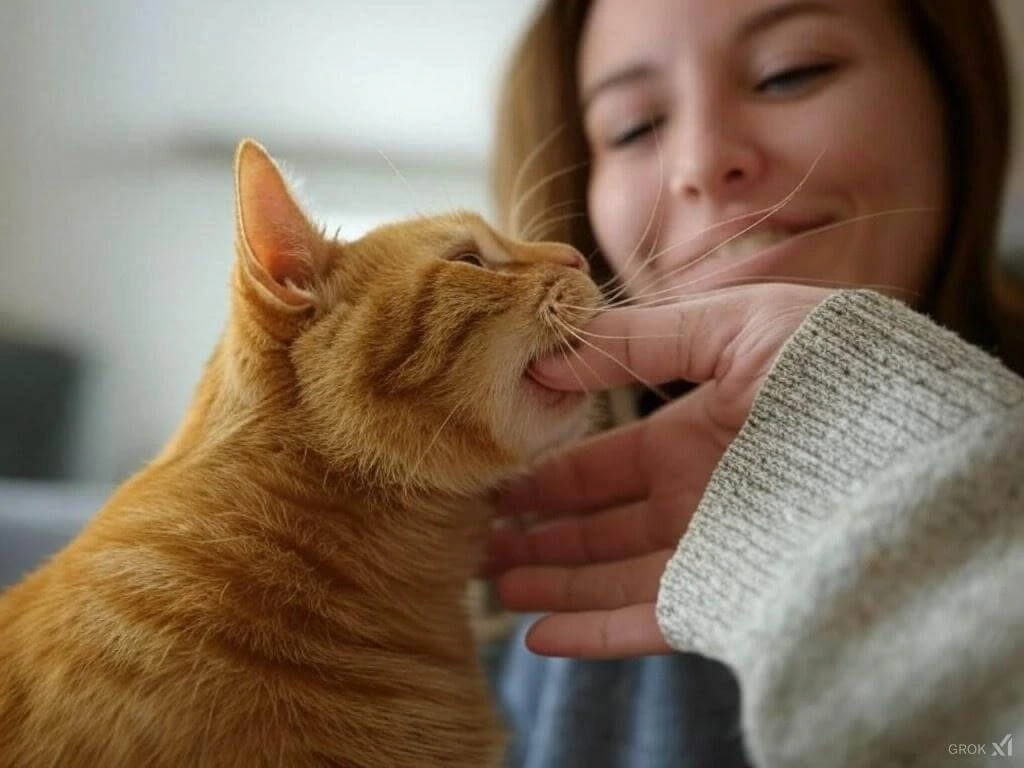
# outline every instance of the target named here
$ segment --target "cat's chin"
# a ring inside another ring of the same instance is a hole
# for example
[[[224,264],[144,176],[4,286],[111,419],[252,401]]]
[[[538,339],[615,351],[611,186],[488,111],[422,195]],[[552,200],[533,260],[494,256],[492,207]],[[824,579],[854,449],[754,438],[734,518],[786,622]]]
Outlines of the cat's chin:
[[[521,390],[525,408],[511,426],[512,433],[517,435],[516,444],[520,445],[524,456],[531,461],[551,450],[581,437],[589,431],[593,412],[594,397],[592,393],[556,390],[543,384],[532,377],[527,371],[521,375]]]

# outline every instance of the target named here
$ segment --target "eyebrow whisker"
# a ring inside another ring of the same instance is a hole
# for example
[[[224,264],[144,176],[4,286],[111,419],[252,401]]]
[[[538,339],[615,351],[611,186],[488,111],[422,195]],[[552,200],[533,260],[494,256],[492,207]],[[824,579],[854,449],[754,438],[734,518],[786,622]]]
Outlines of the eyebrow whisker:
[[[584,201],[576,199],[554,204],[545,209],[539,211],[527,222],[522,231],[521,238],[526,241],[532,241],[534,229],[538,222],[546,215],[553,213],[557,210],[570,207]]]
[[[510,213],[510,223],[513,233],[516,232],[518,222],[514,221],[517,198],[527,170],[546,148],[561,132],[566,127],[564,122],[550,131],[529,153],[521,165],[515,177],[509,198],[509,204],[513,206],[512,213]]]
[[[519,216],[523,206],[529,198],[534,195],[547,184],[555,179],[576,171],[588,165],[590,161],[586,160],[553,172],[546,175],[528,189],[514,205],[510,214],[510,224],[513,233],[519,232]]]
[[[535,227],[530,239],[535,240],[543,239],[542,236],[546,236],[547,231],[553,226],[564,221],[570,221],[575,219],[586,218],[587,214],[581,211],[577,211],[557,216],[552,217],[540,223]]]

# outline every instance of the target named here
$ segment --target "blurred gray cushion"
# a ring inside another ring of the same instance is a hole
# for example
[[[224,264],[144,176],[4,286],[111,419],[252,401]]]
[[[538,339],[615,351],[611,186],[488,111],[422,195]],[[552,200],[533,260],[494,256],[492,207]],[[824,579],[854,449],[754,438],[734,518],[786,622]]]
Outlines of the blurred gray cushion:
[[[74,536],[103,504],[114,489],[110,486],[0,479],[0,590],[17,581],[25,574],[61,548]]]
[[[0,337],[0,412],[0,476],[36,479],[56,479],[66,476],[71,457],[72,436],[76,426],[78,392],[82,375],[81,363],[74,355],[57,346],[18,339]]]

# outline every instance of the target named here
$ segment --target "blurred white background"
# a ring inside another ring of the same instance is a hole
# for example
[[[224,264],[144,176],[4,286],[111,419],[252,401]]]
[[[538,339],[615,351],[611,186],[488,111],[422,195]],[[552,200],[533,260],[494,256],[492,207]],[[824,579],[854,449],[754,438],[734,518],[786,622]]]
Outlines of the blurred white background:
[[[302,194],[314,212],[352,238],[375,223],[415,211],[464,206],[489,211],[485,164],[496,85],[505,55],[535,6],[530,0],[441,0],[430,4],[408,0],[299,0],[295,2],[168,0],[4,0],[0,7],[0,252],[0,335],[55,344],[71,352],[83,365],[66,474],[73,479],[106,482],[123,478],[153,454],[176,426],[226,317],[233,230],[231,160],[237,139],[251,134],[306,180]],[[1024,248],[1024,163],[1017,162],[1005,228],[1005,248]],[[1002,0],[1009,36],[1017,53],[1024,48],[1024,1]],[[395,175],[381,151],[399,168],[409,187]]]

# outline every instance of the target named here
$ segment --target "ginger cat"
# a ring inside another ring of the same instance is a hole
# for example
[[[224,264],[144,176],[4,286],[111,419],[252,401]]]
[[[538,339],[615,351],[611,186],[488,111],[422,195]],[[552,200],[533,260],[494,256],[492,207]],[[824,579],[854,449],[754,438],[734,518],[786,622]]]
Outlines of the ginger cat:
[[[498,766],[504,738],[479,667],[463,598],[478,555],[476,539],[487,521],[487,491],[544,450],[583,433],[590,417],[590,399],[546,390],[526,374],[530,361],[565,344],[557,319],[580,325],[600,298],[579,253],[564,244],[512,242],[469,213],[412,220],[380,228],[351,243],[326,239],[297,205],[273,160],[253,141],[244,141],[235,156],[237,239],[230,318],[180,429],[154,461],[120,487],[82,533],[50,561],[0,597],[0,764],[3,768],[157,766],[326,766],[365,767]]]

